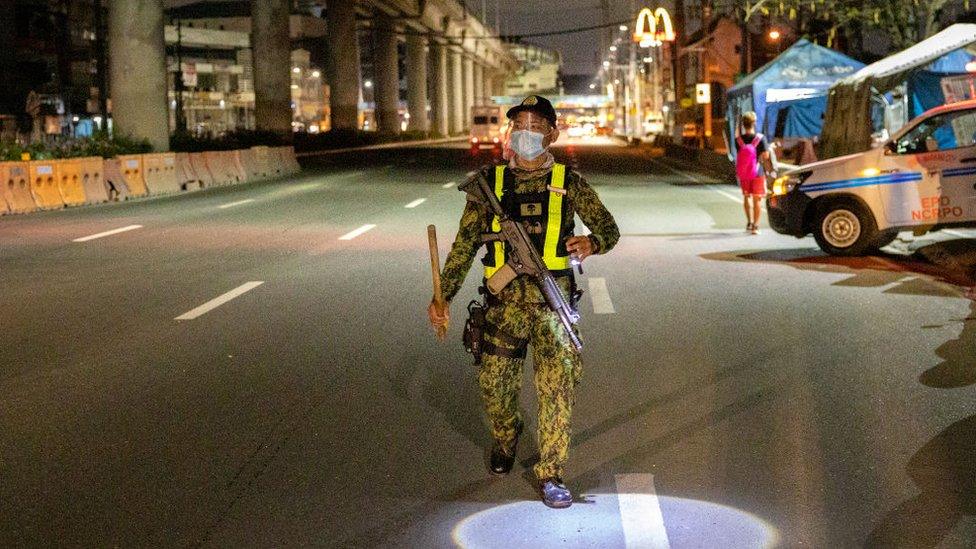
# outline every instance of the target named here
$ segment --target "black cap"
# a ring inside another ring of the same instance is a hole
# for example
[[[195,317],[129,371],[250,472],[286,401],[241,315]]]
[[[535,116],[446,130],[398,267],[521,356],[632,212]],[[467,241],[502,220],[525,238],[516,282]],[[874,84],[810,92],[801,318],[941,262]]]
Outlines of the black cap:
[[[547,119],[554,128],[557,124],[557,115],[553,106],[549,100],[541,96],[535,95],[530,95],[523,100],[519,105],[515,106],[508,110],[506,116],[511,120],[519,113],[525,111],[531,111]]]

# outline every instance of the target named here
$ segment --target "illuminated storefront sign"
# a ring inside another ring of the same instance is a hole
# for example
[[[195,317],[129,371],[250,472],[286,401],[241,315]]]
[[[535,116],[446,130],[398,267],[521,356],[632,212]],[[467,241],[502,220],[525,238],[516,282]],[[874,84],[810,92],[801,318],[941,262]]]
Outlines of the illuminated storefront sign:
[[[658,8],[653,11],[649,8],[643,8],[639,14],[636,23],[633,38],[635,42],[639,42],[643,46],[649,46],[655,43],[666,42],[673,42],[676,38],[673,26],[669,12],[663,8]]]

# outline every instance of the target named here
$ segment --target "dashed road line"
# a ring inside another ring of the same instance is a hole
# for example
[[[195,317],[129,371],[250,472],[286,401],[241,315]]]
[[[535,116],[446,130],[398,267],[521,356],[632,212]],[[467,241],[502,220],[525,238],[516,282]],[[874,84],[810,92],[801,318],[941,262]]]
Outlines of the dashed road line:
[[[718,188],[712,186],[708,186],[709,189],[722,195],[739,204],[742,204],[743,200],[743,196],[737,196],[733,194]]]
[[[219,209],[225,209],[234,207],[253,202],[256,200],[254,199],[245,199],[234,202],[228,203],[218,206]]]
[[[83,237],[72,240],[72,242],[81,243],[109,236],[142,228],[142,225],[132,225]]]
[[[377,226],[374,224],[366,224],[340,237],[339,236],[339,240],[351,240],[371,230]]]
[[[670,549],[670,544],[658,498],[656,493],[652,474],[615,474],[615,481],[621,520],[624,534],[625,546],[629,549],[633,548]]]
[[[263,284],[263,281],[253,281],[244,284],[186,313],[175,318],[176,321],[187,320],[193,320],[214,309],[246,293]]]
[[[592,277],[587,279],[595,314],[612,314],[616,312],[610,296],[605,278]]]
[[[411,202],[404,206],[409,209],[415,208],[420,205],[426,201],[426,198],[421,198]]]
[[[446,189],[451,188],[456,186],[456,182],[452,181],[442,185],[442,188]]]

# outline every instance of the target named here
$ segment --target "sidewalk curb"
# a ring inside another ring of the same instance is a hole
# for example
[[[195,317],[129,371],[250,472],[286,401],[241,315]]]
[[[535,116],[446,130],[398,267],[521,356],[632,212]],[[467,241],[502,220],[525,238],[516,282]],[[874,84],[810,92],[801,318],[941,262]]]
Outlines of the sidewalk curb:
[[[456,142],[467,141],[468,137],[453,137],[451,138],[446,138],[427,140],[397,142],[359,147],[350,147],[346,148],[317,151],[311,151],[296,153],[296,157],[302,158],[306,157],[323,156],[352,152],[389,149],[428,145],[444,144]]]

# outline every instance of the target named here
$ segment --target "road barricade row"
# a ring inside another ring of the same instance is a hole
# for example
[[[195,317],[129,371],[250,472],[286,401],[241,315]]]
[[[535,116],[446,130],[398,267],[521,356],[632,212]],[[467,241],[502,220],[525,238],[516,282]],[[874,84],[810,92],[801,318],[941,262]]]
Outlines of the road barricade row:
[[[17,214],[140,197],[168,194],[213,186],[231,185],[296,174],[301,170],[292,147],[254,147],[250,149],[193,153],[160,153],[136,155],[123,155],[108,159],[93,157],[15,162],[0,162],[0,215]]]

